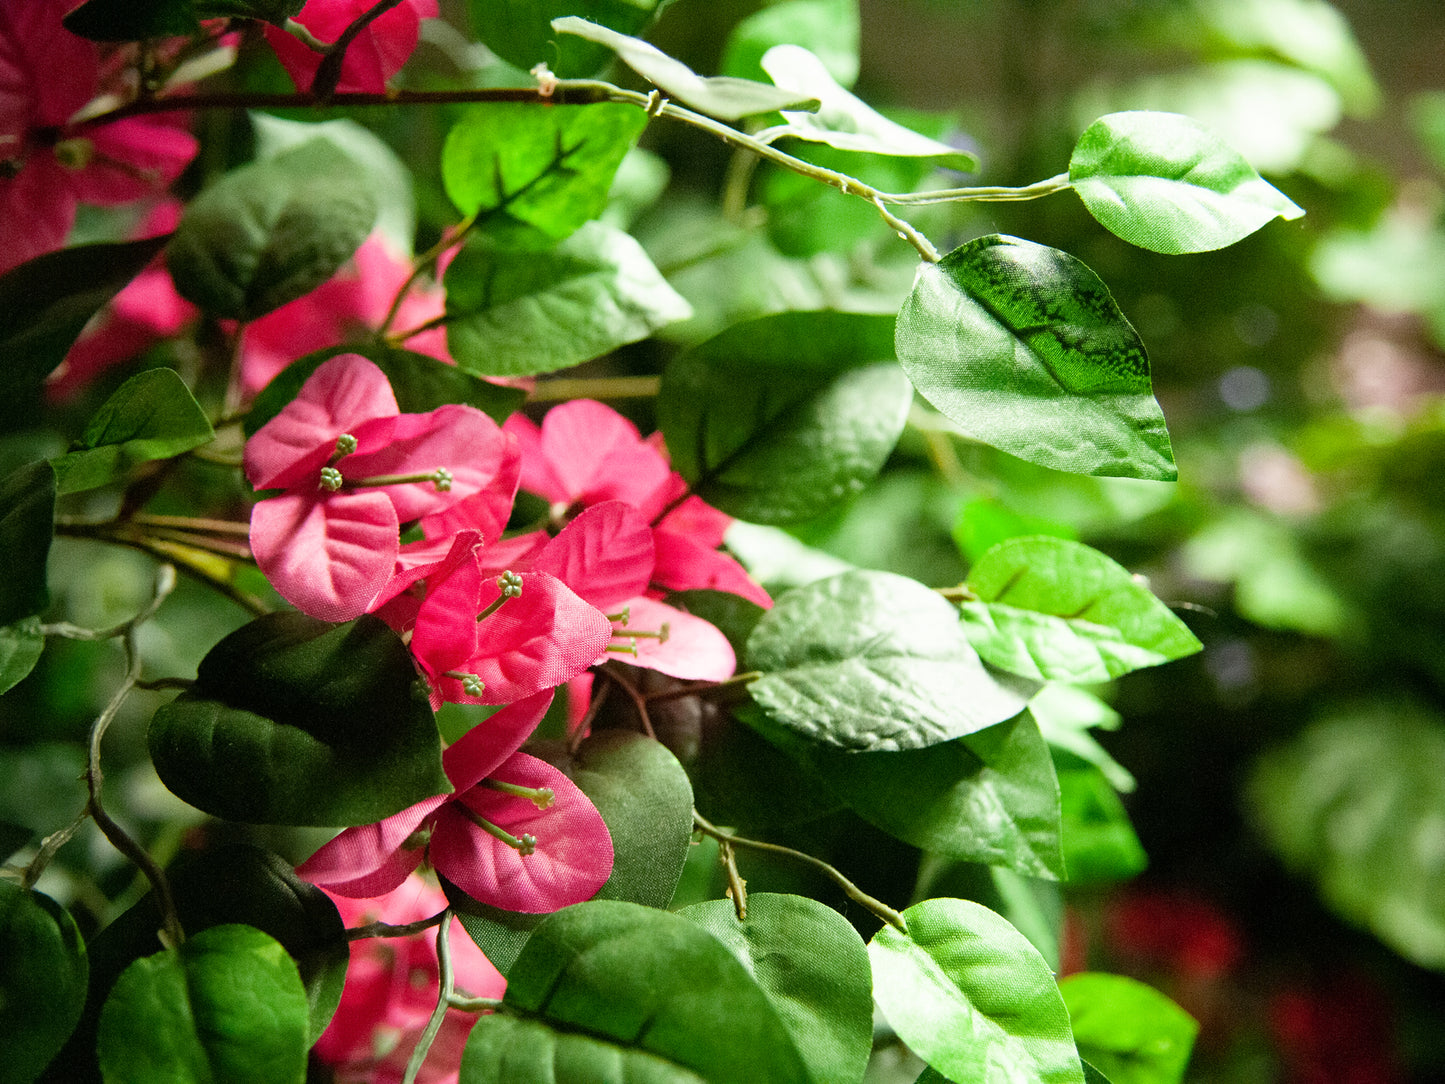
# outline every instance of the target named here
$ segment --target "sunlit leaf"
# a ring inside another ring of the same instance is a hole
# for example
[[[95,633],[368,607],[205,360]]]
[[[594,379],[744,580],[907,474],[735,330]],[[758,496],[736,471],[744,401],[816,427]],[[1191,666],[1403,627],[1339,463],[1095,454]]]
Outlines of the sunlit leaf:
[[[1183,1079],[1199,1024],[1167,996],[1134,979],[1119,975],[1086,972],[1070,975],[1058,984],[1069,1011],[1074,1035],[1081,1055],[1108,1075],[1113,1084],[1179,1084]]]
[[[1146,869],[1147,857],[1118,795],[1099,769],[1066,756],[1061,759],[1058,772],[1061,801],[1063,860],[1069,882],[1079,884],[1127,880]]]
[[[29,616],[0,627],[0,693],[6,692],[30,673],[43,652],[45,641],[38,618]]]
[[[839,85],[850,87],[856,82],[859,71],[860,27],[858,0],[785,0],[755,12],[739,22],[732,28],[725,46],[721,66],[725,74],[754,80],[763,75],[760,59],[772,46],[785,43],[805,46],[816,55]]]

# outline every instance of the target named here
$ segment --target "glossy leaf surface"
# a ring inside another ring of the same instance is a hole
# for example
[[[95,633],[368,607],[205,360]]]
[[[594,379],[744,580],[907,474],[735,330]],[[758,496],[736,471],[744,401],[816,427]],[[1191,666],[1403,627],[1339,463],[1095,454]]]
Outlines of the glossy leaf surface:
[[[1139,338],[1100,279],[1082,263],[1063,251],[1016,238],[994,235],[973,240],[947,254],[939,263],[923,265],[897,320],[897,357],[918,391],[967,436],[1044,466],[1076,473],[1169,480],[1178,476],[1162,414],[1152,394],[1148,357]]]
[[[47,895],[23,888],[11,880],[0,881],[0,1034],[3,1038],[4,1063],[0,1072],[5,1080],[33,1080],[58,1052],[78,1022],[85,1002],[88,973],[86,946],[70,914]]]

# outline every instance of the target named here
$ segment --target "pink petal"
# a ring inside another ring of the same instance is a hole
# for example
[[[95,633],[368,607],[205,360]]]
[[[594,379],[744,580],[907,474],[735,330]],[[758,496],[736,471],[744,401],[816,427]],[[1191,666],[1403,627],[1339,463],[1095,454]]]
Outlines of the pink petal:
[[[607,880],[613,864],[613,846],[606,825],[588,798],[562,772],[527,754],[515,753],[494,774],[494,778],[521,786],[552,789],[556,799],[551,807],[541,811],[529,800],[479,786],[454,799],[439,814],[428,852],[436,869],[474,899],[506,910],[543,914],[592,898]],[[537,839],[535,852],[527,856],[484,831],[457,809],[459,803],[513,835],[531,834]]]
[[[572,499],[564,482],[548,460],[543,448],[541,428],[519,411],[511,415],[504,424],[504,429],[516,442],[521,459],[520,486],[527,491],[541,496],[553,503],[568,504]]]
[[[442,702],[440,685],[450,679],[459,691],[460,680],[444,678],[445,671],[463,669],[474,652],[478,631],[476,617],[481,610],[480,600],[482,579],[476,554],[476,537],[474,532],[456,536],[444,561],[427,573],[428,591],[417,612],[410,647],[432,686],[432,704],[435,709]]]
[[[639,509],[650,520],[663,506],[650,507],[672,473],[664,456],[641,438],[634,424],[611,408],[592,400],[574,400],[550,410],[542,423],[541,444],[545,459],[561,482],[568,502],[581,501],[588,504],[610,499],[621,499]]]
[[[640,597],[628,601],[630,613],[627,627],[615,629],[613,644],[636,643],[637,655],[612,653],[626,664],[654,670],[679,679],[701,681],[722,681],[732,676],[736,666],[735,653],[725,636],[709,622],[652,599]],[[629,641],[628,630],[658,632],[665,624],[668,629],[667,640],[644,636]]]
[[[259,502],[252,510],[250,544],[259,567],[281,595],[303,612],[327,621],[347,621],[365,612],[391,576],[398,546],[399,526],[393,506],[384,493],[341,493],[326,495],[293,492]]]
[[[521,466],[521,453],[516,440],[510,433],[502,431],[503,443],[491,479],[477,492],[439,512],[423,517],[420,525],[426,537],[448,536],[462,529],[478,529],[486,541],[493,544],[500,539],[509,519],[519,482]]]
[[[695,495],[690,495],[657,523],[657,528],[686,536],[700,545],[715,548],[723,543],[726,531],[733,521],[732,517],[707,504]]]
[[[547,572],[557,577],[585,601],[603,610],[612,610],[628,599],[643,593],[653,576],[653,533],[640,514],[621,501],[606,501],[584,510],[546,545],[530,566],[534,571]]]
[[[355,898],[380,896],[399,886],[420,863],[425,851],[420,845],[407,850],[403,845],[437,809],[450,799],[450,795],[439,795],[427,799],[377,823],[345,829],[295,869],[299,877],[339,895]]]
[[[554,690],[549,689],[510,704],[473,727],[443,753],[444,770],[457,793],[471,789],[492,773],[526,741],[544,717],[553,699]]]
[[[20,174],[12,179],[0,179],[0,236],[5,240],[0,246],[0,275],[36,257],[59,248],[64,244],[75,217],[77,200],[69,185],[69,175],[48,152],[32,154]]]
[[[383,93],[387,80],[401,68],[417,44],[420,19],[437,15],[436,0],[404,0],[401,4],[377,18],[348,48],[337,90]],[[309,0],[297,19],[322,41],[332,42],[356,19],[372,6],[371,0]],[[321,60],[321,56],[278,28],[267,25],[267,39],[299,89],[308,90]]]
[[[88,163],[73,174],[73,188],[80,201],[107,206],[128,203],[162,191],[178,176],[195,156],[199,145],[195,137],[184,128],[185,117],[173,115],[169,117],[137,117],[85,130],[83,137],[93,145]]]
[[[75,5],[72,0],[26,0],[0,4],[0,132],[16,134],[30,127],[61,126],[96,94],[99,78],[99,52],[96,44],[63,30],[60,19]]]
[[[314,486],[316,476],[334,452],[337,438],[344,433],[353,433],[368,420],[398,415],[398,408],[387,378],[376,365],[358,354],[342,354],[321,364],[305,382],[298,396],[248,440],[244,452],[246,475],[256,489],[283,488],[308,482]]]
[[[656,529],[653,534],[656,555],[653,582],[670,590],[710,589],[732,593],[765,608],[771,608],[772,600],[765,590],[751,578],[744,568],[732,557],[671,530]]]

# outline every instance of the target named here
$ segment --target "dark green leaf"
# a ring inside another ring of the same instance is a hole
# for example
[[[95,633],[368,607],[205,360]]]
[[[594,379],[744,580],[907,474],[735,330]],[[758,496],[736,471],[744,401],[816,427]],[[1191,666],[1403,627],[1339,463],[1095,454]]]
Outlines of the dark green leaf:
[[[472,1031],[462,1060],[462,1084],[595,1078],[655,1082],[737,1081],[806,1082],[810,1078],[773,1005],[734,955],[711,935],[679,915],[618,901],[595,901],[566,908],[543,920],[510,971],[504,1002],[513,1013],[481,1017]]]
[[[7,1081],[32,1081],[61,1048],[79,1020],[85,1002],[88,974],[86,947],[70,914],[52,899],[7,880],[0,880],[0,1022],[1,1078]]]
[[[1080,1054],[1107,1073],[1113,1084],[1179,1084],[1183,1079],[1199,1024],[1167,996],[1140,982],[1124,976],[1099,973],[1078,973],[1058,982],[1071,1018],[1073,1032]]]
[[[698,810],[714,822],[743,829],[808,822],[843,808],[843,803],[801,756],[779,756],[779,749],[768,739],[779,738],[784,748],[794,753],[793,740],[781,739],[777,728],[757,705],[746,701],[733,706],[732,712],[706,726],[696,762],[690,768]]]
[[[30,673],[43,652],[45,641],[38,618],[30,616],[0,627],[0,694],[6,692]]]
[[[1095,273],[1063,251],[1015,238],[993,235],[967,242],[935,264],[924,264],[897,320],[897,357],[919,392],[970,437],[1035,463],[1077,473],[1171,480],[1178,476],[1162,414],[1152,395],[1149,364],[1143,344]]]
[[[300,1084],[305,1079],[308,1041],[306,996],[294,962],[278,942],[253,927],[226,924],[202,931],[177,948],[135,961],[117,980],[101,1014],[98,1039],[99,1062],[107,1084],[149,1084],[162,1079],[175,1084],[209,1084],[215,1080],[260,1081]]]
[[[281,27],[288,18],[299,14],[306,0],[192,0],[198,15],[203,18],[245,18],[262,20]]]
[[[851,753],[818,746],[809,750],[805,758],[833,791],[861,816],[901,840],[940,855],[1013,869],[1032,876],[1060,879],[1066,871],[1060,848],[1060,790],[1049,751],[1031,716],[1026,711],[1015,718],[952,741],[901,752]]]
[[[1295,219],[1305,212],[1258,175],[1245,159],[1198,122],[1179,114],[1137,111],[1110,114],[1094,122],[1080,137],[1070,161],[1069,180],[1093,216],[1110,231],[1133,244],[1152,251],[1171,254],[1212,250],[1235,243],[1276,217]]]
[[[913,390],[893,361],[893,316],[826,312],[794,313],[761,317],[733,327],[679,357],[666,369],[658,403],[659,422],[676,468],[700,497],[730,514],[753,522],[780,523],[809,519],[860,490],[880,470],[903,430]]]
[[[763,673],[747,690],[775,722],[811,741],[857,751],[917,749],[975,732],[1016,715],[1028,699],[1018,688],[1004,685],[986,670],[962,634],[952,606],[918,582],[886,572],[853,571],[789,591],[761,619],[747,642],[748,667]]]
[[[1112,1084],[1109,1078],[1101,1071],[1086,1060],[1081,1058],[1081,1062],[1083,1067],[1085,1084]]]
[[[0,819],[0,859],[8,859],[35,839],[36,834],[29,828]]]
[[[1147,857],[1118,795],[1098,768],[1076,761],[1059,765],[1058,777],[1062,803],[1064,865],[1071,883],[1093,883],[1126,880],[1143,871],[1147,865]]]
[[[634,239],[617,228],[590,222],[552,250],[539,252],[500,250],[473,243],[460,251],[447,270],[448,345],[459,367],[473,373],[493,375],[527,375],[555,371],[602,355],[624,344],[644,339],[661,327],[691,315],[691,308],[666,282]]]
[[[805,46],[816,54],[836,81],[843,86],[851,88],[859,74],[860,26],[858,0],[786,0],[753,13],[733,27],[724,50],[721,68],[724,74],[755,80],[764,74],[759,61],[772,45],[787,43]]]
[[[181,378],[172,369],[150,369],[129,379],[99,408],[70,452],[52,461],[60,494],[80,492],[121,480],[139,464],[182,454],[215,438],[213,427]]]
[[[865,945],[850,923],[829,907],[803,896],[751,892],[747,898],[747,916],[740,921],[732,900],[715,900],[685,908],[677,913],[697,923],[732,950],[769,998],[817,1084],[844,1084],[862,1079],[871,1052],[873,1011],[871,968]]]
[[[0,482],[0,566],[5,570],[0,579],[0,626],[11,625],[20,619],[40,613],[49,603],[46,569],[50,545],[53,538],[56,491],[55,474],[48,462],[38,462],[21,467]]]
[[[621,161],[647,124],[646,111],[621,103],[551,106],[544,109],[518,103],[490,103],[470,107],[447,135],[441,159],[442,178],[448,196],[464,215],[505,214],[510,220],[534,228],[552,240],[561,240],[604,211],[612,181]]]
[[[86,245],[45,254],[0,276],[0,393],[37,384],[60,364],[88,321],[145,268],[166,243],[166,236],[137,241]]]
[[[372,232],[380,202],[369,173],[331,139],[320,137],[233,170],[191,201],[167,250],[167,263],[179,293],[213,315],[251,321],[305,294],[329,279]]]
[[[646,42],[574,16],[552,20],[552,28],[561,34],[577,36],[612,50],[632,69],[667,95],[704,114],[730,121],[786,108],[803,109],[816,108],[818,102],[807,95],[798,95],[769,84],[729,76],[701,77],[684,64]]]
[[[441,766],[439,738],[424,688],[406,646],[383,622],[369,615],[343,625],[331,625],[290,610],[262,616],[223,639],[202,661],[195,686],[154,714],[147,741],[161,780],[179,797],[216,816],[253,823],[341,826],[373,823],[422,799],[450,790]]]
[[[87,0],[64,16],[62,23],[71,33],[97,41],[140,41],[146,39],[173,36],[188,36],[199,32],[200,26],[192,0]]]
[[[551,21],[562,16],[579,16],[627,35],[643,31],[670,0],[468,0],[472,26],[478,38],[494,53],[516,67],[529,71],[538,63],[545,63],[556,75],[567,78],[594,76],[612,58],[609,51],[592,43],[553,31]]]
[[[1445,814],[1445,720],[1414,705],[1382,702],[1332,714],[1314,723],[1288,743],[1267,753],[1255,767],[1247,789],[1249,808],[1266,839],[1292,869],[1314,879],[1325,902],[1342,917],[1368,929],[1396,951],[1422,966],[1445,971],[1445,864],[1438,859],[1438,828]]]
[[[960,604],[962,623],[970,642],[986,661],[1002,669],[1039,680],[1090,683],[1107,681],[1130,671],[1193,654],[1202,646],[1188,629],[1146,586],[1113,560],[1085,544],[1057,538],[1038,536],[1006,540],[988,551],[970,571],[966,585],[978,599]]]
[[[930,899],[906,909],[907,935],[886,924],[870,943],[875,997],[892,1027],[914,1052],[951,1079],[962,1081],[1025,1080],[1051,1084],[1083,1084],[1084,1076],[1072,1037],[1068,1013],[1048,965],[1028,941],[997,914],[977,904],[957,899]]]
[[[521,406],[527,396],[522,390],[491,383],[432,357],[380,344],[363,343],[331,347],[302,357],[278,373],[254,399],[243,424],[249,437],[294,399],[309,376],[325,361],[344,353],[360,354],[373,362],[387,377],[402,413],[426,413],[447,403],[460,403],[476,406],[500,424]]]

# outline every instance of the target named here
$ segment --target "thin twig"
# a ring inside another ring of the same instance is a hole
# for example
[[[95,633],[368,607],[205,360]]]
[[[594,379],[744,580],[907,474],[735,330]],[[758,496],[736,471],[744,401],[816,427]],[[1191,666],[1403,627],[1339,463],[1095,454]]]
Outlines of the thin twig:
[[[348,941],[377,937],[401,937],[410,936],[435,926],[442,922],[451,911],[447,909],[427,918],[403,925],[393,925],[382,922],[375,922],[346,930],[346,936]]]
[[[408,1061],[401,1084],[414,1084],[444,1019],[450,1000],[454,994],[454,973],[451,965],[449,939],[449,932],[454,912],[449,908],[442,914],[436,937],[436,949],[438,958],[440,985],[438,1001]]]
[[[611,400],[635,398],[653,398],[659,393],[661,377],[644,375],[594,378],[560,378],[538,381],[528,398],[530,402],[557,402],[580,398]]]

